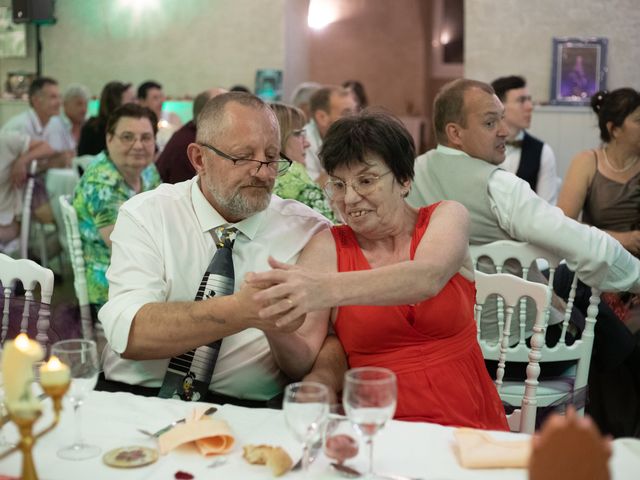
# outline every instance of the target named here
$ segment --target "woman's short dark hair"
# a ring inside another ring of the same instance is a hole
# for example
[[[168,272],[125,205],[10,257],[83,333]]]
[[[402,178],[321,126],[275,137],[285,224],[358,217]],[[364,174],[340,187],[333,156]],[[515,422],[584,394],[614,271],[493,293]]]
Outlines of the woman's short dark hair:
[[[359,114],[342,118],[331,125],[323,141],[319,156],[326,171],[331,175],[338,167],[353,165],[359,163],[367,163],[365,157],[372,155],[378,155],[393,173],[396,180],[401,183],[414,178],[415,147],[412,137],[400,120],[389,113],[380,111],[365,110]]]
[[[614,127],[619,127],[623,124],[626,117],[640,107],[640,93],[632,88],[621,88],[610,92],[604,91],[597,92],[591,99],[591,107],[598,116],[598,121],[600,132],[600,136],[603,142],[611,142],[611,133],[608,127],[610,121]]]
[[[115,134],[116,127],[120,119],[125,117],[138,119],[143,118],[147,118],[150,122],[155,136],[157,133],[157,124],[158,122],[157,117],[153,111],[146,107],[131,103],[127,103],[115,109],[109,117],[107,124],[106,132],[111,135]]]

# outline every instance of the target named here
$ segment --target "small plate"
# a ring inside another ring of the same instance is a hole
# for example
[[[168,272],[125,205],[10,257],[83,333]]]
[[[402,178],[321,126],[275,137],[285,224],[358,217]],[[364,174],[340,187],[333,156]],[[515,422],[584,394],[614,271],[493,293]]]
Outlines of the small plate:
[[[107,465],[116,468],[134,468],[144,466],[155,462],[158,458],[158,451],[147,447],[139,446],[129,446],[114,449],[106,453],[103,457],[103,462]]]

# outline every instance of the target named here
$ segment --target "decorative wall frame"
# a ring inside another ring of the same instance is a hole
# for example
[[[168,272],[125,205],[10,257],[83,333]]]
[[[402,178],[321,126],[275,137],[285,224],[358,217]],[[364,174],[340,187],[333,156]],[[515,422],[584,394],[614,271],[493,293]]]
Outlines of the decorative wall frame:
[[[553,38],[553,61],[551,81],[551,103],[563,105],[588,105],[593,94],[606,88],[607,68],[607,50],[608,42],[606,38],[597,37],[579,38],[563,37],[561,38]]]
[[[12,11],[10,7],[0,7],[0,58],[23,57],[27,57],[26,40],[26,24],[13,24]]]

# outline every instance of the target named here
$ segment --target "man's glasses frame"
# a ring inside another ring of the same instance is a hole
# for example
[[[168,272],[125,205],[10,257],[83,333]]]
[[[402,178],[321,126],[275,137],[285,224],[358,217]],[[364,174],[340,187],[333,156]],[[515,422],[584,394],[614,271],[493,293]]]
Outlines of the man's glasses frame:
[[[278,176],[285,174],[293,162],[282,153],[280,153],[280,160],[270,161],[262,161],[254,159],[238,158],[232,156],[206,143],[197,143],[200,145],[211,150],[217,155],[225,159],[233,162],[234,166],[244,166],[252,164],[250,163],[258,164],[254,172],[253,170],[252,175],[257,175],[263,165],[266,165],[268,169],[275,171]]]

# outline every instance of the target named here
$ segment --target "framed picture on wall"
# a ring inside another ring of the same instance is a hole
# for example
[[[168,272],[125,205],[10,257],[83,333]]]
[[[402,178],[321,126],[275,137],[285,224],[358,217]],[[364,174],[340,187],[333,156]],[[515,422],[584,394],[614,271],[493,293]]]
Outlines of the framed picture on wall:
[[[27,53],[26,44],[26,26],[23,24],[17,24],[13,23],[11,7],[0,7],[0,58],[22,57],[26,57]]]
[[[551,103],[563,105],[588,105],[592,95],[598,91],[606,88],[607,64],[607,48],[608,40],[604,38],[589,37],[591,38],[553,38],[553,60],[551,84]]]

